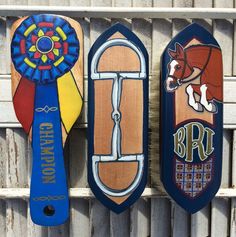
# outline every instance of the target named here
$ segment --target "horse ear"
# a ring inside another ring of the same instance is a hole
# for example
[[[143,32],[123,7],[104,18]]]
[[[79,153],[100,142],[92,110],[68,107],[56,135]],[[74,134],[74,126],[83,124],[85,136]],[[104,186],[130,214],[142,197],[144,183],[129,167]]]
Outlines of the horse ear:
[[[177,54],[176,51],[174,51],[170,49],[169,48],[168,52],[171,57],[175,59],[177,58]]]
[[[182,46],[178,43],[176,43],[176,48],[177,58],[182,59],[180,58],[184,58],[184,50]]]

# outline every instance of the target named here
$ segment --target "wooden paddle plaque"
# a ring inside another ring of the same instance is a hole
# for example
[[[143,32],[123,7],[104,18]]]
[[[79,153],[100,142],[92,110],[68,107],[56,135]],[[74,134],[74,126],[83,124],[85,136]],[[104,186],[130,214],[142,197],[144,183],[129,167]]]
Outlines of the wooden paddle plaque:
[[[141,41],[126,27],[118,23],[113,26],[103,33],[97,40],[92,47],[89,54],[89,65],[88,72],[89,78],[88,85],[89,107],[88,111],[89,139],[88,172],[88,180],[91,188],[96,197],[106,206],[116,213],[120,213],[132,204],[139,198],[145,187],[147,179],[148,155],[148,63],[148,55],[146,50]]]
[[[221,180],[222,158],[223,103],[223,79],[222,56],[220,47],[212,35],[202,27],[197,24],[192,24],[179,33],[168,45],[162,56],[161,100],[161,155],[162,181],[166,190],[173,199],[188,212],[193,213],[199,210],[209,203],[215,195],[219,188]]]
[[[41,225],[48,226],[59,225],[67,220],[69,213],[69,206],[67,186],[63,155],[63,146],[66,140],[68,133],[81,112],[83,91],[83,34],[80,25],[75,21],[67,17],[51,15],[35,15],[22,18],[15,22],[12,28],[11,56],[12,58],[12,85],[13,103],[17,117],[32,142],[33,157],[30,198],[30,205],[31,217],[34,223]]]

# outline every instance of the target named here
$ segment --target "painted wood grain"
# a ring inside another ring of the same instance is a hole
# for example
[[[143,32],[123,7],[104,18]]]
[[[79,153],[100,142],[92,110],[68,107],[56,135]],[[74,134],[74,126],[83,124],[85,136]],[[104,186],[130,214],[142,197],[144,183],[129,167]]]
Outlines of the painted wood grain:
[[[7,148],[6,171],[6,187],[28,187],[27,180],[27,144],[27,140],[25,135],[22,129],[6,129],[6,144]],[[24,236],[27,231],[27,203],[23,200],[16,199],[14,200],[8,200],[6,203],[6,223],[8,223],[6,227],[6,237],[19,236]]]
[[[210,32],[212,33],[212,20],[208,19],[194,19],[193,22],[195,22],[199,24],[205,28]],[[210,8],[214,5],[213,4],[212,0],[195,0],[194,3],[194,7],[209,8]]]
[[[28,5],[38,5],[36,6],[42,5],[40,6],[47,5],[45,6],[49,5],[49,0],[28,0]],[[58,0],[58,4],[60,1],[61,0]]]
[[[69,179],[70,187],[75,188],[88,187],[87,180],[87,146],[86,129],[73,129],[69,137],[69,171],[70,171],[69,175]],[[71,206],[70,217],[70,235],[73,237],[79,236],[81,234],[81,230],[83,230],[83,237],[89,237],[89,201],[85,199],[71,199],[70,206]]]
[[[151,200],[151,236],[162,237],[172,236],[171,235],[171,208],[170,200],[166,198],[157,198]]]
[[[49,0],[49,5],[52,6],[65,6],[70,5],[70,4],[69,0]]]
[[[196,213],[191,215],[191,237],[195,237],[210,236],[210,205],[208,205],[200,211]]]
[[[6,5],[8,1],[6,0],[2,0],[0,3],[0,5]]]
[[[0,103],[0,107],[1,115],[0,117],[1,123],[15,123],[17,122],[18,124],[18,121],[15,115],[15,114],[12,102],[7,101],[7,102]]]
[[[90,236],[90,232],[89,211],[89,200],[85,199],[72,199],[71,201],[70,222],[70,237],[78,237],[76,236],[88,237]]]
[[[88,187],[87,180],[87,138],[86,129],[73,129],[70,134],[69,137],[69,151],[70,155],[69,160],[69,168],[70,172],[69,175],[69,179],[70,187],[75,188],[79,188]]]
[[[153,0],[153,7],[172,7],[172,0]]]
[[[29,0],[6,0],[6,3],[9,5],[27,5],[28,1]]]
[[[233,37],[233,75],[236,75],[236,45],[235,47],[236,39],[236,34],[234,34]],[[236,30],[236,26],[235,21],[234,19],[233,28],[234,33]]]
[[[167,19],[153,19],[152,24],[152,51],[150,63],[152,76],[149,82],[150,90],[149,119],[149,126],[151,130],[150,137],[150,161],[151,183],[152,187],[156,187],[164,191],[163,187],[160,180],[160,169],[159,140],[159,125],[160,93],[159,94],[160,86],[160,61],[161,55],[166,46],[171,39],[172,33],[172,23]],[[155,236],[160,237],[170,236],[171,232],[171,207],[169,199],[162,199],[158,198],[156,199],[151,199],[151,225],[150,230],[151,236]],[[172,1],[168,0],[163,1],[154,1],[153,4],[156,7],[172,7]]]
[[[53,227],[49,227],[48,230],[48,237],[69,237],[69,222],[66,222],[65,224]]]
[[[231,184],[232,182],[232,187],[235,187],[236,185],[236,130],[233,130],[232,143],[232,177]],[[230,237],[235,237],[236,235],[236,198],[232,198],[231,203],[231,207],[230,224]]]
[[[7,17],[6,20],[6,56],[5,54],[6,67],[5,72],[6,70],[6,74],[10,74],[11,72],[11,48],[10,50],[11,46],[11,30],[13,23],[19,18],[15,17]]]
[[[6,187],[6,179],[5,175],[6,169],[7,149],[6,144],[6,130],[4,129],[0,129],[0,188]],[[6,203],[4,200],[0,200],[0,228],[2,236],[5,237],[6,233]]]
[[[189,214],[182,208],[177,204],[174,202],[172,202],[171,209],[171,217],[172,227],[171,225],[172,234],[171,236],[175,237],[179,237],[179,236],[183,237],[187,237],[190,236],[190,214]]]
[[[8,154],[6,168],[6,186],[9,187],[28,187],[27,172],[27,163],[28,163],[27,159],[28,155],[27,156],[28,147],[27,138],[25,134],[22,129],[7,129],[6,131],[7,153]]]
[[[230,203],[229,199],[218,198],[214,198],[212,202],[211,209],[211,236],[217,236],[220,232],[222,236],[228,236],[229,234],[229,230],[228,219],[230,215]],[[230,143],[232,138],[230,130],[224,130],[223,139],[223,148],[222,163],[223,161],[222,168],[222,173],[221,188],[228,188],[230,183],[231,171],[231,147]]]
[[[153,20],[152,27],[152,44],[151,67],[151,71],[152,77],[150,77],[150,92],[149,96],[150,100],[149,107],[149,126],[151,131],[150,136],[150,149],[149,156],[151,171],[151,186],[161,188],[163,191],[162,185],[160,179],[160,168],[159,163],[160,165],[159,144],[159,123],[160,123],[159,119],[160,115],[159,113],[160,105],[160,92],[159,94],[160,86],[159,88],[160,82],[160,63],[161,55],[166,46],[171,39],[172,33],[172,25],[170,21],[166,19],[161,20]]]
[[[233,59],[232,55],[233,49],[233,21],[225,19],[223,20],[214,20],[213,29],[214,35],[215,37],[222,49],[223,59],[224,74],[227,75],[232,75],[232,69],[233,63],[232,59]],[[223,7],[221,8],[229,7],[233,7],[233,0],[224,1],[222,0],[214,0],[214,7]]]
[[[173,7],[192,7],[193,5],[193,1],[191,0],[174,0],[173,3]]]
[[[113,2],[113,6],[116,7],[131,7],[132,5],[132,1],[130,0],[114,0]]]
[[[233,198],[231,201],[231,210],[230,225],[230,237],[235,237],[236,235],[236,217],[235,219],[236,215],[236,198]]]
[[[84,0],[67,0],[69,1],[69,5],[74,6],[89,6],[91,2],[92,1]]]
[[[230,78],[226,82],[225,80],[224,87],[224,102],[227,103],[235,103],[236,101],[235,93],[236,87],[236,81]]]
[[[0,82],[0,102],[5,101],[11,101],[11,89],[10,80],[6,79],[2,79],[1,77]]]
[[[224,112],[225,110],[223,120],[224,120],[224,124],[234,124],[236,121],[235,113],[236,111],[236,106],[233,104],[224,104]],[[226,112],[227,110],[227,114]]]
[[[150,223],[150,199],[142,199],[144,198],[140,199],[131,207],[130,216],[130,237],[134,237],[138,236],[142,237],[151,235],[150,234],[150,227],[149,229]]]
[[[122,214],[117,214],[111,211],[110,212],[110,233],[111,237],[121,237],[119,236],[125,237],[129,237],[130,235],[130,226],[131,222],[130,217],[130,211],[128,208],[127,210],[121,213]]]
[[[213,7],[213,1],[211,0],[194,0],[194,7],[203,7],[201,8],[209,7]]]
[[[91,6],[92,6],[107,7],[112,6],[112,0],[91,0]]]
[[[8,72],[6,70],[7,66],[7,62],[8,63],[5,59],[7,52],[7,48],[6,31],[6,18],[1,18],[0,21],[0,62],[1,60],[0,67],[0,73],[4,74]]]
[[[226,20],[214,20],[213,26],[213,30],[214,34],[215,37],[222,49],[223,59],[224,74],[227,75],[232,75],[232,61],[233,41],[233,25],[232,21],[228,20],[224,19]]]
[[[110,227],[109,225],[110,211],[105,207],[97,200],[96,199],[92,199],[91,201],[90,199],[90,236],[93,237],[110,237]]]
[[[142,42],[147,50],[149,57],[149,70],[151,73],[151,65],[152,61],[150,60],[152,57],[152,23],[150,20],[146,19],[133,19],[132,22],[132,30]]]
[[[132,2],[132,6],[135,7],[152,7],[152,0],[133,0]]]
[[[94,199],[90,201],[90,236],[95,237],[106,237],[110,236],[110,211],[101,204],[98,200]],[[103,31],[105,31],[111,24],[110,20],[106,19],[90,19],[90,48]],[[112,3],[111,0],[104,0],[106,1],[100,0],[92,0],[91,3],[92,6],[111,6]]]

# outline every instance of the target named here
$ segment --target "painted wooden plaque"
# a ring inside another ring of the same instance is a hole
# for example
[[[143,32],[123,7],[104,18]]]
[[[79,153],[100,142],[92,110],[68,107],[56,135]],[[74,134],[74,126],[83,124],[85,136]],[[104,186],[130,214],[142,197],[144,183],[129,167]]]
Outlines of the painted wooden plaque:
[[[75,21],[66,17],[51,15],[35,15],[22,18],[15,22],[12,28],[11,56],[12,58],[12,90],[14,107],[18,119],[32,142],[33,157],[30,198],[30,205],[31,217],[34,223],[41,225],[49,226],[61,224],[67,220],[69,212],[69,206],[67,186],[63,155],[63,146],[66,140],[68,133],[81,112],[83,95],[83,36],[81,26]]]
[[[216,193],[219,188],[221,180],[222,158],[223,100],[223,79],[222,56],[220,47],[212,35],[202,27],[197,24],[191,24],[178,34],[168,45],[162,56],[161,100],[161,155],[162,181],[166,190],[173,199],[188,212],[193,213],[199,210],[209,203]]]
[[[147,171],[148,159],[147,155],[148,143],[148,54],[142,42],[126,27],[118,23],[114,25],[102,34],[96,41],[92,47],[89,54],[89,66],[88,70],[89,80],[88,84],[89,88],[89,109],[88,113],[89,131],[88,181],[93,192],[98,199],[106,206],[115,212],[120,213],[132,204],[139,198],[145,187],[147,179]]]

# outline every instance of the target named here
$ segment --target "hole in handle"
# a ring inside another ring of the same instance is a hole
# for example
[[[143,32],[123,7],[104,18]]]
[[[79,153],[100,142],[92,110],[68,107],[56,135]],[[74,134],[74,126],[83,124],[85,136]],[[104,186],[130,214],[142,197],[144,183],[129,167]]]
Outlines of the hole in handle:
[[[55,213],[55,209],[52,205],[48,205],[44,207],[44,211],[43,209],[45,215],[48,216],[53,216]]]

